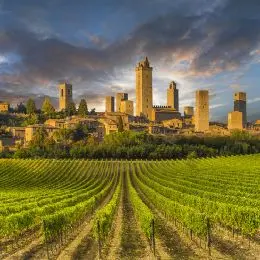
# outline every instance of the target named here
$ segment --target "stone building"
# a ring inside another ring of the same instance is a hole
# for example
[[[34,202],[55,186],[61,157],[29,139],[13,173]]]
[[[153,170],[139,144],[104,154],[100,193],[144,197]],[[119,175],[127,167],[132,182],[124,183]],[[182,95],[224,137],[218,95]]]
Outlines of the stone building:
[[[59,109],[60,111],[65,110],[68,108],[70,103],[73,102],[72,94],[72,84],[64,83],[63,83],[59,85]]]
[[[128,99],[128,93],[116,93],[116,112],[124,112],[120,110],[121,108],[121,101],[129,100]]]
[[[25,128],[25,141],[26,143],[30,142],[33,138],[34,134],[36,133],[37,129],[42,128],[43,128],[47,131],[48,135],[48,136],[52,136],[54,132],[58,130],[59,128],[48,125],[40,124],[36,124],[34,125],[30,125]]]
[[[177,111],[179,111],[179,90],[177,88],[177,84],[173,81],[172,81],[169,86],[167,90],[167,106],[173,108]]]
[[[9,105],[10,107],[9,103],[5,102],[0,102],[0,112],[8,112],[9,110]]]
[[[236,92],[234,95],[234,111],[237,111],[242,112],[243,127],[246,127],[247,121],[247,117],[246,100],[247,100],[246,93],[244,92]]]
[[[181,119],[177,118],[173,119],[167,120],[162,121],[163,126],[166,127],[176,129],[181,129],[183,126],[183,121]]]
[[[209,130],[209,94],[207,90],[197,90],[196,93],[196,100],[195,119],[195,131],[198,132],[204,132]]]
[[[12,137],[0,137],[0,152],[9,151],[15,151],[16,149],[15,147],[16,143],[16,139]]]
[[[107,135],[118,132],[118,126],[116,122],[115,121],[108,118],[103,118],[99,120],[104,126],[105,131],[105,135]]]
[[[11,127],[7,128],[7,132],[8,130],[12,135],[12,136],[20,139],[24,139],[25,137],[25,127]]]
[[[194,116],[194,107],[190,106],[185,106],[184,109],[184,115],[185,119],[186,117],[190,117]]]
[[[122,100],[120,106],[120,112],[125,113],[132,116],[134,115],[134,108],[133,101],[129,100]]]
[[[156,135],[172,135],[177,133],[177,130],[167,127],[165,127],[162,125],[154,124],[152,124],[148,126],[148,133]]]
[[[181,119],[181,114],[173,108],[166,106],[155,106],[152,108],[151,121],[153,121],[159,123],[164,120],[168,120],[178,118],[176,119]]]
[[[104,118],[109,119],[117,123],[122,119],[123,123],[123,126],[124,130],[129,130],[129,124],[133,117],[125,113],[119,112],[114,112],[112,113],[105,113],[105,114]]]
[[[151,120],[152,116],[153,97],[152,84],[152,67],[151,67],[147,57],[146,57],[144,61],[138,63],[135,70],[136,72],[136,116],[143,116]]]
[[[233,112],[228,113],[228,129],[230,130],[239,129],[237,130],[242,130],[243,128],[243,116],[242,112],[237,111],[233,111]]]
[[[115,98],[112,96],[106,96],[105,101],[105,105],[106,107],[105,112],[114,112],[115,108],[114,110],[115,106]]]
[[[66,120],[64,119],[49,119],[45,121],[44,124],[47,125],[48,125],[59,128],[65,128]]]

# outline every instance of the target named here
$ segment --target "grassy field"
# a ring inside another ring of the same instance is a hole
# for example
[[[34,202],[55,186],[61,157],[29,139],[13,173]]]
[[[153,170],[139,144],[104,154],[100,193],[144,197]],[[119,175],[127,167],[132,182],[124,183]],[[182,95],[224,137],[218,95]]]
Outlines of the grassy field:
[[[171,161],[126,161],[38,160],[0,159],[0,259],[260,259],[260,155],[249,155],[217,158]]]

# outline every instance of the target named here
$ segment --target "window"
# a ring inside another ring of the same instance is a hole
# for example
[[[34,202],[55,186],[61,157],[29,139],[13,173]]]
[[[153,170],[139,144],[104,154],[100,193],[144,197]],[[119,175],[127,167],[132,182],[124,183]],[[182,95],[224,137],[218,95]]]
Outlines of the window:
[[[63,97],[63,89],[61,89],[61,97]]]
[[[68,95],[70,95],[70,89],[68,89]]]

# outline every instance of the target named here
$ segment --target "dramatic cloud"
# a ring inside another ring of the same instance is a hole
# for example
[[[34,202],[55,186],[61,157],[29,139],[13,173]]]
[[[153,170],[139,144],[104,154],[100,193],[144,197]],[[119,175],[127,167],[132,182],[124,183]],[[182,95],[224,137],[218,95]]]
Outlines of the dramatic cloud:
[[[196,1],[188,0],[180,1],[160,0],[146,1],[109,1],[110,5],[106,7],[99,1],[92,5],[79,1],[75,4],[69,1],[45,1],[38,4],[34,1],[26,0],[27,5],[12,1],[0,6],[0,22],[3,21],[0,31],[0,90],[4,90],[11,96],[34,94],[57,96],[57,82],[64,80],[72,81],[74,88],[74,94],[77,100],[87,96],[88,102],[92,105],[99,104],[98,108],[102,109],[103,96],[121,90],[130,92],[130,96],[134,100],[134,66],[141,58],[148,55],[154,67],[154,83],[155,103],[163,103],[165,96],[161,91],[165,92],[169,82],[173,79],[177,80],[181,89],[181,104],[189,104],[192,100],[196,88],[206,86],[209,78],[215,81],[214,76],[221,74],[236,71],[249,65],[259,55],[260,41],[260,3],[256,0],[247,1],[241,0],[221,0],[217,1],[203,0]],[[226,81],[227,85],[220,88],[236,89],[239,83]],[[217,107],[219,103],[211,106]]]

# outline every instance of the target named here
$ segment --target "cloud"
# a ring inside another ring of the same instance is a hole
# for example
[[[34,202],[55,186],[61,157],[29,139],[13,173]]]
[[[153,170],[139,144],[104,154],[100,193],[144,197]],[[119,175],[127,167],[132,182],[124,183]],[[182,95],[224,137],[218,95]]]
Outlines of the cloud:
[[[9,53],[14,53],[19,58],[12,66],[12,70],[4,71],[0,70],[0,89],[4,89],[15,96],[17,92],[24,95],[40,93],[44,94],[46,89],[51,96],[57,96],[57,83],[61,80],[67,80],[72,82],[74,86],[75,100],[86,95],[90,104],[101,104],[101,97],[121,89],[130,93],[134,100],[135,81],[134,66],[138,60],[147,54],[154,68],[154,91],[158,96],[155,101],[162,103],[165,98],[166,89],[170,80],[177,78],[182,90],[183,104],[188,104],[193,97],[195,85],[191,83],[204,77],[210,77],[222,72],[233,71],[248,64],[259,53],[260,31],[260,6],[257,0],[246,1],[240,0],[198,1],[187,0],[178,2],[164,1],[165,9],[159,0],[141,3],[147,7],[147,14],[142,17],[136,1],[124,2],[131,13],[137,20],[133,31],[126,31],[123,37],[107,41],[100,31],[95,33],[89,32],[85,35],[92,45],[85,46],[66,41],[60,32],[56,32],[47,20],[48,12],[38,9],[30,8],[30,17],[40,16],[34,24],[25,19],[17,19],[23,21],[20,25],[15,24],[0,31],[0,58]],[[113,9],[121,4],[113,0]],[[121,6],[118,11],[126,12],[126,9]],[[66,16],[70,15],[67,9]],[[120,20],[117,26],[121,26]],[[127,28],[132,27],[126,24]]]

